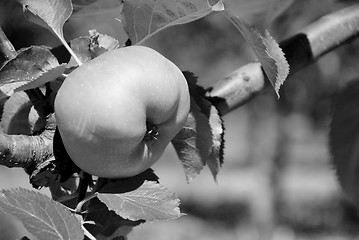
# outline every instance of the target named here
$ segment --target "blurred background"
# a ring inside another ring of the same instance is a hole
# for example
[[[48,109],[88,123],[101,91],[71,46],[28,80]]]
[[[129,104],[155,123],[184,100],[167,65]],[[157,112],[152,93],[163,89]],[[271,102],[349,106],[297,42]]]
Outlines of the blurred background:
[[[171,239],[204,240],[220,239],[225,240],[271,240],[318,239],[342,240],[357,239],[359,231],[359,219],[356,211],[341,192],[331,161],[328,139],[331,96],[349,81],[359,77],[359,41],[355,40],[322,57],[318,62],[300,71],[286,81],[280,92],[281,98],[277,100],[275,93],[270,91],[223,117],[226,130],[225,139],[224,164],[215,183],[209,169],[204,169],[201,175],[187,185],[180,162],[170,145],[161,160],[155,165],[154,169],[162,184],[176,193],[181,201],[181,210],[188,215],[172,221],[143,224],[135,228],[129,235],[130,240],[150,239],[163,240]],[[149,40],[145,44],[154,48],[176,63],[183,70],[187,70],[196,74],[200,85],[208,87],[237,68],[255,60],[252,50],[239,32],[221,14],[213,14],[202,19],[189,24],[168,28]],[[23,16],[19,7],[14,5],[13,1],[0,1],[0,24],[17,49],[27,46],[43,44],[54,47],[60,44],[57,39],[44,29],[26,21]],[[328,0],[298,0],[286,11],[278,17],[269,29],[276,40],[280,41],[290,36],[318,18],[344,6]],[[94,15],[87,16],[86,20],[73,18],[65,25],[65,35],[68,40],[87,34],[88,29],[96,29],[101,33],[109,34],[124,41],[121,27],[111,14]],[[2,167],[0,171],[0,188],[5,189],[19,186],[30,188],[26,174],[21,170]],[[0,231],[6,233],[14,230],[8,223],[0,224]],[[41,191],[48,195],[47,189]]]

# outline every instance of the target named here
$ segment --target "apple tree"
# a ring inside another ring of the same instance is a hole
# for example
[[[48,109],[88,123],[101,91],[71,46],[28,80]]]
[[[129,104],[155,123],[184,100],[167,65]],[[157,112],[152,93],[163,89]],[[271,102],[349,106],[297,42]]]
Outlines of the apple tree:
[[[291,75],[314,62],[324,55],[357,36],[359,31],[359,5],[349,0],[347,6],[320,19],[300,30],[292,36],[278,43],[267,29],[276,17],[290,6],[294,1],[271,0],[268,7],[264,0],[250,1],[220,0],[185,0],[149,1],[129,0],[122,1],[76,0],[50,0],[46,1],[18,0],[17,4],[28,20],[45,28],[53,34],[61,45],[56,47],[34,46],[16,50],[0,27],[0,48],[6,60],[0,71],[0,87],[3,110],[1,122],[0,164],[9,167],[23,168],[29,176],[29,182],[35,189],[50,188],[51,198],[33,190],[19,188],[2,190],[0,197],[0,207],[2,211],[19,219],[30,234],[37,239],[124,239],[134,226],[148,222],[168,220],[181,217],[180,202],[176,194],[159,183],[159,179],[150,167],[159,159],[168,144],[172,144],[184,169],[187,182],[191,182],[207,165],[215,180],[223,164],[224,138],[225,131],[222,116],[231,112],[269,89],[280,98],[280,88]],[[207,89],[198,84],[196,74],[177,67],[174,63],[155,51],[142,45],[153,36],[175,25],[185,25],[211,14],[222,14],[246,39],[258,60],[240,67]],[[333,120],[329,138],[333,159],[343,190],[356,203],[359,198],[357,187],[357,149],[358,85],[355,81],[337,95],[333,103]],[[121,30],[116,37],[107,35],[96,29],[92,30],[86,35],[73,39],[64,39],[63,26],[74,17],[85,19],[88,13],[105,14],[108,8],[119,12],[118,25]]]

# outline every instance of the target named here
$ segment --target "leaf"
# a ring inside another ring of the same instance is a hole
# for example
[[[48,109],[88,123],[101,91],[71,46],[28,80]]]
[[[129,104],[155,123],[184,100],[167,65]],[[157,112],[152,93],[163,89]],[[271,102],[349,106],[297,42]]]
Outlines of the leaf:
[[[55,56],[45,47],[33,46],[28,48],[20,50],[18,54],[15,58],[10,60],[1,68],[0,75],[0,90],[5,94],[9,96],[15,92],[13,91],[18,91],[38,87],[47,82],[54,80],[62,74],[65,69],[65,64],[59,65],[59,64]]]
[[[118,215],[113,211],[109,210],[106,205],[97,198],[94,198],[90,200],[84,220],[87,222],[92,222],[95,224],[86,224],[86,229],[91,232],[92,235],[96,236],[103,236],[108,237],[105,239],[112,239],[117,236],[121,236],[124,237],[128,232],[118,231],[119,230],[129,228],[136,226],[144,222],[143,220],[135,221],[128,220],[123,218]]]
[[[191,182],[201,171],[206,164],[208,158],[211,151],[212,138],[210,126],[208,122],[208,118],[203,114],[195,101],[191,97],[191,109],[188,117],[183,128],[180,131],[171,141],[184,168],[187,182]]]
[[[24,84],[15,89],[15,92],[28,90],[43,86],[45,84],[49,82],[54,80],[59,77],[63,74],[66,68],[66,64],[62,64],[60,65],[45,71],[39,76],[35,79],[31,81],[25,82],[24,83]]]
[[[286,59],[282,50],[279,45],[271,36],[268,31],[265,32],[265,36],[262,36],[258,30],[248,25],[238,17],[232,16],[230,13],[226,12],[224,14],[234,25],[243,35],[249,43],[257,56],[266,74],[276,93],[279,99],[279,91],[280,87],[286,79],[289,73],[289,65]]]
[[[115,39],[110,36],[103,34],[99,33],[95,30],[90,30],[89,32],[90,36],[86,36],[80,37],[75,39],[70,42],[71,47],[80,60],[84,63],[102,54],[107,51],[113,50],[119,47],[119,42]],[[74,60],[72,57],[68,65],[69,66],[75,66]]]
[[[107,11],[116,9],[119,13],[121,11],[122,3],[122,1],[114,0],[72,0],[74,12],[71,17],[76,17],[83,18],[93,14],[101,15],[106,14]]]
[[[340,183],[345,192],[354,203],[359,203],[359,191],[358,187],[359,179],[359,110],[358,106],[359,102],[359,79],[352,82],[341,91],[334,96],[332,103],[332,118],[329,137],[333,163]]]
[[[1,127],[4,133],[12,135],[20,134],[29,135],[31,134],[31,128],[28,120],[28,116],[32,105],[26,93],[24,92],[19,92],[14,94],[5,102],[2,116],[1,121]]]
[[[74,11],[78,11],[91,5],[97,2],[101,2],[97,0],[72,0],[73,9]]]
[[[5,212],[18,218],[23,224],[26,229],[39,240],[78,239],[84,239],[84,234],[81,228],[81,223],[69,210],[59,203],[55,202],[45,195],[34,191],[27,190],[22,188],[7,190],[3,190],[0,199],[0,208]]]
[[[239,17],[244,20],[248,23],[262,29],[268,28],[273,21],[275,19],[282,13],[291,6],[294,2],[294,0],[223,0],[225,4],[226,8],[231,14]]]
[[[156,182],[150,181],[145,181],[140,187],[132,191],[119,194],[106,194],[98,193],[97,196],[99,200],[106,204],[109,210],[113,210],[115,213],[124,218],[133,221],[144,220],[149,222],[174,219],[182,216],[179,207],[179,200],[175,194]]]
[[[210,119],[209,120],[212,132],[212,145],[211,152],[207,161],[207,164],[213,175],[216,181],[216,179],[217,175],[223,163],[224,147],[224,128],[223,121],[220,116],[215,106],[211,107]]]
[[[147,1],[137,0],[128,0],[123,2],[123,11],[124,21],[123,21],[125,29],[128,34],[132,44],[139,44],[141,43],[154,34],[163,29],[170,26],[188,23],[201,18],[215,11],[221,11],[224,9],[222,0],[217,1],[215,5],[211,6],[208,1],[204,0],[151,0]]]
[[[119,41],[114,38],[105,34],[98,33],[96,30],[91,30],[90,32],[89,30],[91,42],[90,48],[92,55],[93,59],[94,58],[98,56],[107,51],[113,50],[119,47]]]
[[[33,0],[18,0],[23,6],[24,11],[27,16],[35,22],[50,29],[54,33],[75,59],[78,64],[79,65],[83,64],[80,61],[71,49],[64,38],[63,33],[63,27],[65,23],[71,15],[73,10],[71,0],[47,0],[43,1]]]
[[[72,14],[72,4],[70,0],[47,0],[43,1],[31,0],[18,0],[23,4],[24,12],[33,14],[34,16],[40,18],[37,20],[41,20],[49,27],[50,27],[53,32],[63,41],[64,37],[63,36],[63,27],[65,23]]]
[[[197,80],[193,73],[187,72],[183,72],[188,82],[191,96],[191,107],[189,116],[183,128],[175,137],[172,141],[172,143],[180,159],[185,170],[186,178],[188,182],[192,181],[201,171],[207,163],[215,179],[222,164],[223,160],[223,153],[224,141],[223,136],[224,132],[222,119],[214,106],[205,95],[206,91],[201,87],[197,85]]]

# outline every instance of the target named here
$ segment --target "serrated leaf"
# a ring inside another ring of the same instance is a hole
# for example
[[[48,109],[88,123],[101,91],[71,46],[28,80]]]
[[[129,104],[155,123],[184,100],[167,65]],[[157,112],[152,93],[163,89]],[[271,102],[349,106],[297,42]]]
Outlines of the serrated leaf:
[[[80,60],[84,63],[102,54],[107,51],[113,50],[119,47],[119,42],[112,37],[105,34],[98,33],[96,30],[90,30],[89,33],[90,36],[84,36],[74,39],[70,43],[71,47]],[[76,64],[72,57],[68,65],[69,66],[75,66]]]
[[[211,107],[209,123],[210,121],[210,123],[212,134],[212,146],[211,151],[209,157],[207,161],[207,164],[213,175],[215,179],[215,181],[219,171],[222,166],[223,162],[224,148],[224,126],[223,121],[219,114],[218,110],[213,106]]]
[[[94,58],[98,56],[107,51],[113,50],[119,47],[119,41],[114,38],[105,34],[100,33],[95,30],[91,30],[89,31],[91,43],[90,46],[90,50],[92,54],[92,58]]]
[[[61,75],[66,65],[59,65],[59,64],[56,58],[46,47],[33,46],[28,48],[20,50],[18,54],[15,58],[10,60],[1,68],[0,73],[0,90],[9,96],[15,91],[19,88],[23,86],[31,83],[30,87],[35,86],[39,86],[44,83],[55,79]]]
[[[144,222],[143,220],[135,221],[128,220],[123,218],[118,215],[113,211],[109,210],[106,205],[97,198],[94,198],[90,200],[84,220],[87,221],[94,222],[94,224],[87,224],[85,225],[88,231],[90,231],[93,236],[105,236],[107,240],[111,236],[123,233],[119,236],[125,237],[126,232],[118,232],[118,230],[122,228],[127,227],[132,228],[130,227],[136,226]]]
[[[358,109],[359,101],[359,80],[357,80],[352,82],[340,92],[335,95],[332,102],[332,118],[329,137],[333,163],[340,183],[345,192],[355,203],[359,203],[359,191],[358,187],[359,179],[359,107]]]
[[[234,25],[243,35],[251,46],[258,58],[266,74],[276,93],[279,99],[279,93],[280,87],[286,79],[289,73],[289,65],[286,59],[282,50],[279,45],[271,36],[268,31],[265,31],[265,36],[262,36],[260,32],[256,29],[248,25],[238,17],[232,15],[228,12],[223,13]]]
[[[205,165],[211,151],[212,141],[212,135],[211,130],[208,119],[201,111],[193,97],[191,97],[191,109],[188,117],[183,127],[177,135],[171,141],[184,168],[187,181],[189,182],[193,180],[201,171]]]
[[[63,34],[63,26],[67,20],[71,16],[72,10],[72,5],[71,0],[47,0],[43,1],[33,0],[19,0],[23,5],[25,12],[30,12],[39,18],[51,28],[51,29],[59,38],[64,39]]]
[[[81,18],[85,17],[89,15],[95,14],[99,15],[104,14],[109,10],[117,10],[120,14],[122,3],[122,1],[114,0],[72,0],[74,12],[71,17],[81,17]]]
[[[61,76],[64,72],[66,68],[66,64],[63,64],[56,66],[41,73],[37,78],[27,82],[23,82],[25,83],[14,90],[15,92],[28,90],[40,87],[47,83],[52,81]]]
[[[239,17],[244,20],[248,23],[262,29],[268,28],[272,22],[276,18],[293,4],[295,0],[239,0],[241,1],[235,0],[223,0],[226,5],[226,9],[231,12],[231,14]]]
[[[28,116],[32,105],[30,100],[25,92],[19,92],[14,94],[5,102],[3,112],[1,119],[1,127],[4,133],[12,135],[18,134],[31,135],[31,128],[28,120]]]
[[[222,0],[217,1],[215,5],[211,6],[208,1],[204,0],[151,0],[147,1],[137,0],[126,0],[123,4],[124,25],[132,44],[138,44],[144,41],[149,37],[159,31],[167,27],[191,22],[203,17],[215,11],[220,11],[224,9]]]
[[[26,229],[39,240],[78,239],[84,239],[84,234],[80,222],[69,210],[59,203],[55,202],[45,195],[37,192],[21,188],[17,189],[7,190],[3,190],[0,199],[0,208],[5,212],[18,218],[23,224]]]
[[[175,194],[156,182],[150,181],[145,181],[140,187],[133,191],[120,194],[104,194],[98,193],[97,196],[99,200],[106,204],[109,210],[113,211],[120,216],[131,221],[144,220],[148,222],[167,220],[174,219],[182,216],[179,207],[179,200]]]
[[[90,5],[91,5],[96,2],[100,2],[97,0],[72,0],[72,3],[74,12],[77,11],[78,11],[89,6]]]
[[[180,159],[185,170],[186,177],[188,182],[193,180],[201,171],[207,163],[215,179],[223,162],[223,155],[224,141],[223,137],[224,133],[223,123],[218,111],[209,99],[205,96],[206,90],[197,85],[197,79],[192,72],[183,72],[183,73],[187,80],[189,86],[191,97],[191,108],[190,113],[185,125],[172,141],[172,143]]]
[[[63,27],[65,23],[69,18],[72,14],[73,8],[71,0],[48,0],[44,1],[32,0],[18,0],[23,6],[24,12],[35,22],[51,30],[58,38],[61,42],[75,59],[79,66],[82,64],[76,55],[69,46],[65,39],[63,35]]]

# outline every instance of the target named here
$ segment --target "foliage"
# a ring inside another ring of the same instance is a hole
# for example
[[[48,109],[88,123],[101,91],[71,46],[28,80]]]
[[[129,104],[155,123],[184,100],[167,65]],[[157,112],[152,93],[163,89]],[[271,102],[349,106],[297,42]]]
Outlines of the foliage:
[[[15,57],[6,61],[0,70],[0,82],[1,98],[6,100],[1,122],[4,134],[36,135],[43,131],[47,131],[48,120],[53,112],[53,98],[67,74],[77,67],[107,51],[122,47],[117,39],[94,30],[90,31],[88,36],[71,39],[64,39],[63,27],[72,15],[84,19],[88,13],[104,14],[109,9],[119,9],[122,14],[118,24],[122,24],[128,40],[126,45],[142,44],[159,32],[175,25],[187,24],[212,14],[223,14],[245,38],[260,62],[260,66],[278,96],[281,86],[291,72],[285,54],[280,46],[265,28],[269,27],[275,18],[289,7],[294,1],[272,0],[268,9],[268,1],[261,0],[249,1],[234,1],[168,0],[148,1],[128,0],[119,5],[119,1],[79,0],[50,0],[43,2],[27,0],[19,0],[28,19],[50,30],[59,40],[71,55],[67,63],[60,63],[49,47],[41,46],[33,46],[18,50]],[[180,210],[180,202],[175,193],[161,185],[155,173],[150,169],[134,177],[126,179],[108,179],[96,178],[76,169],[72,169],[64,163],[67,156],[60,141],[54,141],[54,156],[49,157],[39,164],[29,164],[24,167],[30,175],[35,172],[47,178],[44,185],[32,183],[35,187],[51,187],[52,199],[36,192],[23,189],[2,190],[0,201],[0,208],[5,212],[18,218],[32,235],[40,239],[77,239],[101,237],[108,239],[115,239],[126,236],[131,229],[141,223],[174,219],[183,215]],[[216,180],[223,163],[224,135],[225,131],[217,98],[197,84],[197,78],[193,73],[184,72],[190,88],[191,98],[191,110],[185,126],[172,141],[173,145],[182,164],[188,183],[194,179],[207,165]],[[334,114],[331,135],[331,145],[340,180],[345,190],[356,200],[358,199],[355,183],[357,154],[355,145],[357,136],[351,137],[350,133],[357,131],[356,114],[347,116],[349,110],[345,110],[344,105],[355,104],[355,88],[349,87],[334,103]],[[47,105],[46,111],[37,110],[44,101]],[[46,175],[48,171],[56,173],[55,177]],[[60,171],[68,171],[67,176]],[[242,76],[245,82],[248,78]],[[342,162],[343,158],[350,160]]]

